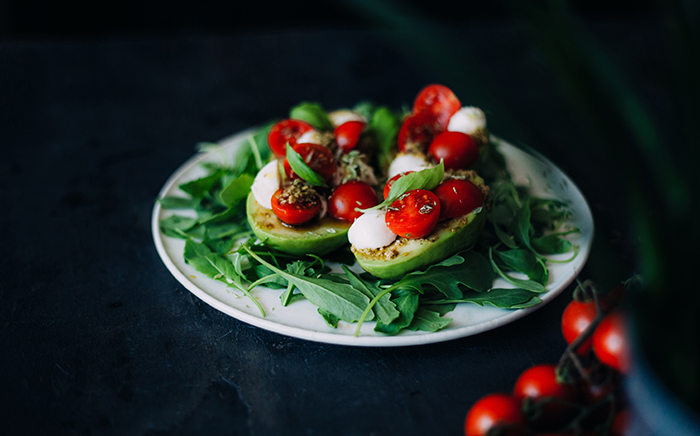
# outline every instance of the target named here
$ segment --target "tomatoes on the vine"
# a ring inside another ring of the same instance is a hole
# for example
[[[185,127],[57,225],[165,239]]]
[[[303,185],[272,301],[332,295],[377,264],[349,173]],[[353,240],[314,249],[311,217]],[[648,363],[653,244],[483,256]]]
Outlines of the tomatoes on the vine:
[[[296,144],[299,137],[305,133],[314,129],[311,125],[303,121],[291,119],[285,119],[273,125],[268,134],[268,145],[275,155],[282,157],[286,155],[286,144],[289,143],[291,147]]]
[[[313,219],[320,211],[322,207],[321,200],[315,192],[303,192],[304,188],[299,186],[300,192],[290,192],[280,188],[272,195],[271,202],[272,209],[276,216],[283,222],[290,225],[301,225]]]
[[[357,144],[366,123],[359,121],[348,121],[335,128],[334,135],[338,146],[343,153],[347,153],[353,149]]]
[[[582,334],[595,318],[597,311],[594,301],[580,302],[582,301],[572,300],[565,309],[562,316],[562,331],[564,338],[568,344],[571,344],[578,336]],[[576,350],[578,354],[582,356],[588,353],[592,346],[592,340],[589,336]]]
[[[336,169],[336,164],[332,154],[329,149],[319,144],[307,143],[302,143],[292,146],[293,150],[297,152],[308,166],[326,180],[326,182],[330,181],[335,173]],[[299,177],[292,169],[286,158],[283,165],[286,176],[293,180]]]
[[[429,113],[433,121],[434,126],[441,131],[446,129],[451,116],[460,109],[461,105],[460,101],[452,91],[445,86],[437,84],[432,84],[422,89],[417,96],[414,102],[413,109],[413,113],[425,112]]]
[[[471,136],[461,132],[445,131],[436,136],[432,141],[428,149],[428,155],[436,164],[443,160],[445,169],[463,169],[468,167],[475,163],[479,157],[479,150],[477,144]]]
[[[624,374],[628,372],[630,365],[630,361],[625,317],[621,311],[614,311],[604,317],[593,334],[592,342],[594,351],[598,359],[605,364]]]
[[[468,214],[477,208],[482,206],[484,200],[482,192],[475,184],[463,179],[452,178],[443,182],[433,190],[440,202],[440,219],[445,220]]]
[[[391,204],[385,216],[385,221],[388,228],[396,234],[405,238],[414,239],[425,237],[432,232],[438,222],[440,214],[440,203],[438,197],[433,193],[429,191],[421,189],[415,189],[407,192],[401,196]]]
[[[503,393],[494,393],[485,396],[476,402],[472,407],[466,416],[464,430],[466,436],[487,436],[491,430],[497,428],[501,430],[501,434],[516,435],[525,434],[525,419],[521,410],[521,402],[513,396]]]
[[[572,405],[576,396],[576,391],[571,384],[560,382],[557,377],[557,366],[552,364],[540,364],[532,367],[524,371],[517,380],[513,392],[513,396],[521,400],[529,399],[528,408],[531,415],[526,414],[537,425],[543,426],[556,427],[572,417],[576,410]]]
[[[335,188],[331,194],[328,201],[328,209],[330,214],[335,218],[353,222],[357,218],[362,215],[362,212],[357,211],[356,208],[363,209],[369,208],[378,204],[377,196],[373,188],[367,183],[357,180],[353,180],[342,184]]]
[[[383,197],[385,200],[388,196],[391,188],[394,182],[403,176],[415,172],[413,171],[406,171],[401,173],[397,174],[389,179],[386,183],[383,192]]]

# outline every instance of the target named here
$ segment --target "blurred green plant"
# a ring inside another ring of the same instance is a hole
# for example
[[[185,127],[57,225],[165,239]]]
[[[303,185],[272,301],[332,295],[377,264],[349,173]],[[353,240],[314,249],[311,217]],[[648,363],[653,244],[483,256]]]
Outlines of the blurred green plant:
[[[633,85],[635,73],[626,73],[596,37],[589,24],[576,15],[565,0],[516,1],[508,0],[515,21],[527,26],[538,50],[545,55],[572,111],[586,133],[592,150],[617,172],[623,186],[610,188],[623,190],[630,210],[627,239],[636,247],[637,267],[645,280],[643,288],[631,297],[631,306],[635,328],[642,353],[668,386],[694,410],[700,414],[700,317],[696,316],[700,303],[700,292],[696,291],[694,275],[698,267],[694,251],[700,244],[699,208],[700,179],[697,168],[700,152],[697,124],[700,119],[700,4],[687,0],[658,0],[658,19],[646,18],[643,24],[653,27],[653,33],[664,41],[667,58],[652,66],[672,109],[671,117],[680,119],[681,132],[664,130],[669,123],[660,122],[658,112]],[[392,1],[358,0],[345,2],[365,14],[397,41],[407,54],[433,67],[458,95],[467,95],[463,89],[468,87],[470,100],[496,114],[514,137],[529,143],[528,131],[501,102],[499,87],[490,81],[486,66],[466,51],[439,23],[429,22],[416,13]]]

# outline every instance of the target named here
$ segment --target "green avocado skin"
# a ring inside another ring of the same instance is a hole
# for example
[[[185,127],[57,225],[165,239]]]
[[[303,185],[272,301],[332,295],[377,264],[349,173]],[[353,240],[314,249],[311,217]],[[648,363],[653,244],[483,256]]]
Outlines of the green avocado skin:
[[[364,250],[352,250],[360,266],[366,271],[377,277],[385,279],[397,279],[410,272],[441,261],[453,255],[474,245],[477,240],[486,220],[486,211],[480,208],[465,216],[454,219],[441,224],[429,235],[425,238],[413,240],[402,240],[382,249],[369,252]],[[388,259],[382,255],[396,251],[396,255]]]
[[[309,225],[292,228],[281,223],[272,210],[266,209],[259,205],[251,192],[248,196],[246,205],[248,222],[256,236],[267,245],[279,251],[295,255],[314,254],[320,256],[330,253],[348,242],[347,233],[350,226],[349,222],[334,219],[328,216]]]

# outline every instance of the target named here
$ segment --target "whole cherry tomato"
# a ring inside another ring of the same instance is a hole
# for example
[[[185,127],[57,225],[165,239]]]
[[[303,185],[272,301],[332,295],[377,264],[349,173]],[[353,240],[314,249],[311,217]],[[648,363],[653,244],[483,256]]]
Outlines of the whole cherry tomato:
[[[573,299],[565,309],[562,316],[562,331],[564,338],[569,345],[591,324],[594,319],[597,312],[594,301],[582,302]],[[576,350],[579,355],[583,356],[589,352],[592,346],[592,340],[590,337]]]
[[[442,85],[434,84],[428,86],[421,90],[414,101],[413,112],[416,113],[424,111],[429,112],[434,120],[434,124],[435,128],[441,131],[446,129],[451,116],[460,109],[461,103],[454,93],[448,88]]]
[[[433,193],[429,191],[421,189],[415,189],[407,192],[394,201],[389,208],[385,216],[385,221],[389,229],[396,234],[405,238],[412,239],[422,238],[430,234],[437,224],[440,216],[440,203],[438,197]]]
[[[290,195],[282,189],[278,189],[273,195],[271,201],[272,210],[279,219],[283,222],[290,225],[301,225],[311,220],[320,212],[322,205],[321,200],[315,192],[310,195]]]
[[[464,215],[483,205],[483,195],[480,189],[475,185],[467,180],[452,178],[443,182],[433,190],[440,202],[440,219],[443,220],[449,219]]]
[[[565,383],[560,383],[557,378],[556,365],[550,364],[540,364],[532,367],[524,371],[517,380],[512,395],[519,400],[530,399],[532,416],[528,416],[536,427],[557,428],[571,418],[577,411],[575,404],[576,392],[572,385]]]
[[[358,142],[365,125],[365,123],[358,121],[347,121],[334,129],[334,135],[338,146],[342,151],[343,153],[347,153],[353,149]]]
[[[386,183],[383,191],[383,195],[384,199],[386,199],[394,182],[403,176],[415,172],[413,171],[407,171],[398,174],[389,179]]]
[[[461,132],[445,131],[436,136],[431,143],[428,149],[428,156],[432,158],[436,164],[443,160],[445,169],[464,169],[475,163],[479,157],[479,150],[475,141],[471,136]]]
[[[525,419],[521,410],[521,402],[513,396],[503,393],[494,393],[484,396],[474,404],[468,413],[465,420],[465,436],[487,436],[492,429],[497,428],[503,432],[497,434],[520,435],[525,435]]]
[[[357,218],[362,215],[362,212],[356,211],[356,208],[364,209],[374,206],[378,204],[377,196],[373,188],[366,183],[358,180],[353,180],[342,184],[335,188],[331,194],[328,201],[328,209],[330,214],[335,218],[353,222]]]
[[[424,151],[432,141],[435,135],[434,120],[431,113],[427,111],[410,114],[403,122],[398,133],[398,148],[401,153],[411,146],[417,147],[420,151]]]
[[[272,126],[268,134],[268,145],[275,155],[282,157],[286,155],[286,144],[289,143],[292,147],[296,144],[299,137],[305,133],[314,129],[311,125],[303,121],[291,119],[287,119],[279,122]]]
[[[604,317],[596,329],[593,335],[593,348],[596,355],[601,362],[611,367],[624,374],[628,372],[630,365],[630,361],[626,323],[625,315],[620,311],[614,311]]]
[[[336,170],[336,164],[332,154],[329,149],[319,144],[307,143],[296,144],[292,147],[303,159],[306,164],[313,170],[326,180],[326,182],[331,180]],[[283,165],[286,176],[293,180],[299,177],[292,169],[286,158]]]

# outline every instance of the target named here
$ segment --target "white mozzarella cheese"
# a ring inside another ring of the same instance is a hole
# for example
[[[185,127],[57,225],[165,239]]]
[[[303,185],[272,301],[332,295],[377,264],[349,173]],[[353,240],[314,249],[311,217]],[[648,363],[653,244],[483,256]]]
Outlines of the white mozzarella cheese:
[[[385,211],[377,210],[372,210],[366,212],[355,220],[348,231],[348,238],[353,247],[360,249],[375,249],[383,247],[392,243],[398,237],[386,226],[385,217]]]
[[[331,112],[328,114],[329,118],[334,126],[337,127],[349,121],[355,121],[366,122],[366,120],[358,113],[354,111],[346,109],[342,109]]]
[[[252,185],[251,190],[257,202],[263,207],[267,209],[272,209],[271,204],[271,198],[280,186],[277,160],[275,160],[265,165],[257,174]]]
[[[322,136],[317,130],[313,129],[302,134],[297,140],[297,144],[307,143],[320,144],[322,143]]]
[[[419,171],[433,166],[428,160],[426,156],[419,154],[409,154],[399,153],[389,166],[388,173],[388,179],[403,172],[410,171]]]
[[[449,131],[453,131],[460,132],[471,135],[472,134],[479,130],[483,130],[486,126],[486,117],[483,111],[476,107],[463,107],[451,116],[447,129]]]

